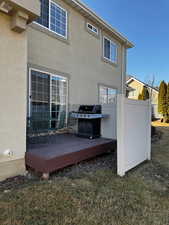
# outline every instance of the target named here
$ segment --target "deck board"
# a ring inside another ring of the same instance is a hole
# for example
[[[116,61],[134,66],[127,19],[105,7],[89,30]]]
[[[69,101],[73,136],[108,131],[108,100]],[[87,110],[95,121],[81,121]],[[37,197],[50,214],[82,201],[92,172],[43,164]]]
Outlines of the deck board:
[[[61,135],[56,135],[49,138],[47,143],[41,144],[29,144],[25,157],[26,165],[31,168],[38,172],[46,173],[50,173],[67,166],[75,164],[87,159],[97,156],[106,152],[115,145],[115,141],[111,139],[101,138],[91,140],[86,138],[81,138],[74,135],[68,134],[59,134]]]

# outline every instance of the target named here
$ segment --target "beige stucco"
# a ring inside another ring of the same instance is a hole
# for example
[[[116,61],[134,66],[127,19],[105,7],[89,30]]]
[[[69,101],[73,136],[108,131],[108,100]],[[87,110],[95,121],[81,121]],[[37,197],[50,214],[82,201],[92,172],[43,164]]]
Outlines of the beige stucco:
[[[0,82],[1,86],[0,91],[0,100],[1,104],[0,117],[0,162],[19,159],[24,157],[24,155],[26,148],[26,84],[27,57],[27,40],[26,33],[19,34],[10,30],[10,17],[4,14],[0,13],[0,52]],[[4,151],[10,150],[13,155],[14,156],[10,157],[4,156]]]
[[[1,104],[0,117],[0,180],[4,179],[8,177],[20,174],[25,170],[25,164],[24,159],[26,148],[26,113],[27,91],[27,37],[26,24],[28,23],[38,16],[40,11],[40,7],[39,0],[29,0],[29,4],[27,0],[20,1],[18,0],[0,0],[0,85],[1,83],[0,92],[0,100]],[[9,11],[5,11],[5,9],[9,9]]]
[[[35,15],[35,16],[39,14],[40,16],[40,0],[28,0],[30,1],[26,0],[7,0],[9,3],[17,5],[17,6],[23,8],[21,9],[26,10],[30,12],[30,13]]]
[[[134,91],[129,92],[129,96],[128,97],[132,99],[136,99],[137,100],[140,93],[141,95],[142,91],[142,90],[144,86],[144,84],[136,80],[131,80],[128,84],[128,86],[134,89]],[[151,94],[152,104],[158,104],[158,92],[155,90],[151,88],[147,88],[149,89],[149,93]]]
[[[0,4],[4,2],[5,3],[9,5],[10,6],[10,10],[9,12],[11,15],[15,13],[17,11],[22,11],[29,15],[29,19],[28,21],[30,22],[34,20],[35,18],[36,20],[37,14],[39,17],[40,13],[40,0],[0,0]]]
[[[126,57],[126,48],[133,46],[128,42],[120,36],[112,30],[108,33],[109,27],[103,30],[104,24],[100,27],[98,22],[95,24],[93,20],[91,22],[99,28],[99,36],[97,37],[86,30],[86,21],[90,21],[90,18],[87,18],[78,11],[66,3],[66,1],[54,0],[68,11],[68,39],[66,40],[60,37],[48,30],[36,24],[31,24],[26,31],[27,24],[38,15],[39,0],[23,0],[3,0],[12,4],[13,8],[8,15],[0,11],[0,82],[1,86],[0,91],[0,100],[1,104],[0,119],[0,180],[12,176],[22,173],[25,170],[24,159],[26,148],[26,120],[28,85],[28,72],[30,67],[59,75],[66,76],[69,80],[69,104],[95,104],[99,102],[99,93],[98,88],[100,84],[117,89],[119,93],[124,93],[125,89]],[[106,36],[118,44],[118,61],[117,65],[109,62],[103,58],[103,36]]]
[[[86,19],[78,12],[62,1],[57,0],[55,1],[68,11],[68,41],[57,37],[57,35],[36,24],[31,25],[28,31],[28,63],[40,67],[45,67],[47,71],[51,69],[54,70],[60,74],[69,74],[70,79],[69,84],[69,104],[89,104],[98,103],[98,84],[102,84],[114,87],[121,92],[122,90],[122,73],[125,73],[124,68],[125,61],[121,57],[125,57],[122,51],[122,46],[117,40],[100,30],[98,38],[86,31]],[[103,50],[102,46],[103,42],[102,40],[103,36],[107,36],[118,44],[118,64],[114,65],[103,59]],[[123,61],[123,69],[122,66],[122,61]],[[125,83],[123,79],[123,84]]]
[[[14,160],[5,162],[1,162],[0,165],[0,181],[1,181],[7,178],[12,177],[19,175],[24,175],[25,171],[25,160],[23,159],[17,159],[19,160]]]

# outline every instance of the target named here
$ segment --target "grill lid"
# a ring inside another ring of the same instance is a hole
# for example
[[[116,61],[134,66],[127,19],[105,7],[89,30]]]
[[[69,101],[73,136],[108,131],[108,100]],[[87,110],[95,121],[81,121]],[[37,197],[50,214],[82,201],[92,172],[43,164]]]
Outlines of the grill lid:
[[[82,113],[85,114],[83,113],[94,114],[101,114],[102,109],[101,111],[101,105],[81,105],[79,108],[79,109],[78,113]]]

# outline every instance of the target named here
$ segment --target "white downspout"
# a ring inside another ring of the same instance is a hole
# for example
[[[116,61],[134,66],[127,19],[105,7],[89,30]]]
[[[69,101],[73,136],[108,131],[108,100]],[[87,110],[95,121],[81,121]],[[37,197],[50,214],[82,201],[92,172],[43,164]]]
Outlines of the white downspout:
[[[122,54],[121,58],[122,56],[121,72],[121,91],[120,95],[121,94],[125,95],[126,93],[125,82],[126,84],[126,66],[127,62],[126,51],[125,45],[122,45],[122,51],[121,56]]]

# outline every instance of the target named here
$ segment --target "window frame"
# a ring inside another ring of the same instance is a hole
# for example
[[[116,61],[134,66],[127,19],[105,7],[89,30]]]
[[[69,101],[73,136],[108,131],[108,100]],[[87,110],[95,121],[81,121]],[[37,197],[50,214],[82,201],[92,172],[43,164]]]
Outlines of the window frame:
[[[114,87],[105,85],[103,84],[99,84],[98,86],[99,98],[99,104],[103,105],[106,104],[112,104],[114,103],[110,103],[108,102],[109,98],[108,90],[111,89],[115,91],[116,93],[115,94],[116,98],[115,99],[117,98],[118,89]],[[101,92],[100,93],[101,90],[99,89],[103,88],[106,89],[106,103],[102,103],[100,100],[101,100],[101,94],[100,96]]]
[[[62,38],[66,39],[67,41],[68,37],[68,11],[55,2],[51,0],[49,0],[49,12],[48,10],[49,16],[48,27],[45,26],[41,24],[36,21],[32,22],[40,26],[53,33],[61,37]],[[51,27],[51,3],[52,3],[61,9],[66,12],[66,30],[65,34],[66,32],[65,36],[54,31],[50,29]]]
[[[91,32],[92,32],[96,35],[100,34],[99,33],[99,29],[95,26],[92,24],[88,22],[86,24],[87,29]],[[88,27],[89,25],[92,26],[92,29],[91,29]],[[97,31],[96,33],[94,30],[95,28]]]
[[[112,63],[117,65],[118,63],[118,44],[116,42],[105,36],[103,36],[103,58],[111,63]],[[110,43],[110,58],[107,58],[105,55],[105,40],[109,41]],[[111,60],[111,44],[115,45],[116,47],[116,53],[115,51],[116,56],[116,60],[115,61]]]
[[[69,99],[69,79],[67,77],[60,75],[59,75],[49,72],[43,70],[37,69],[33,67],[30,67],[29,70],[29,80],[28,97],[28,117],[32,116],[31,115],[31,92],[32,88],[31,83],[32,85],[31,81],[32,83],[31,76],[31,72],[34,71],[49,75],[50,77],[50,88],[49,86],[50,94],[50,114],[52,114],[51,106],[52,104],[52,85],[51,80],[52,82],[52,77],[56,77],[64,79],[67,83],[67,87],[66,94],[67,92],[66,99],[66,105],[65,103],[66,107],[66,125],[68,121],[68,114],[69,108],[68,110],[69,101],[68,103]]]

